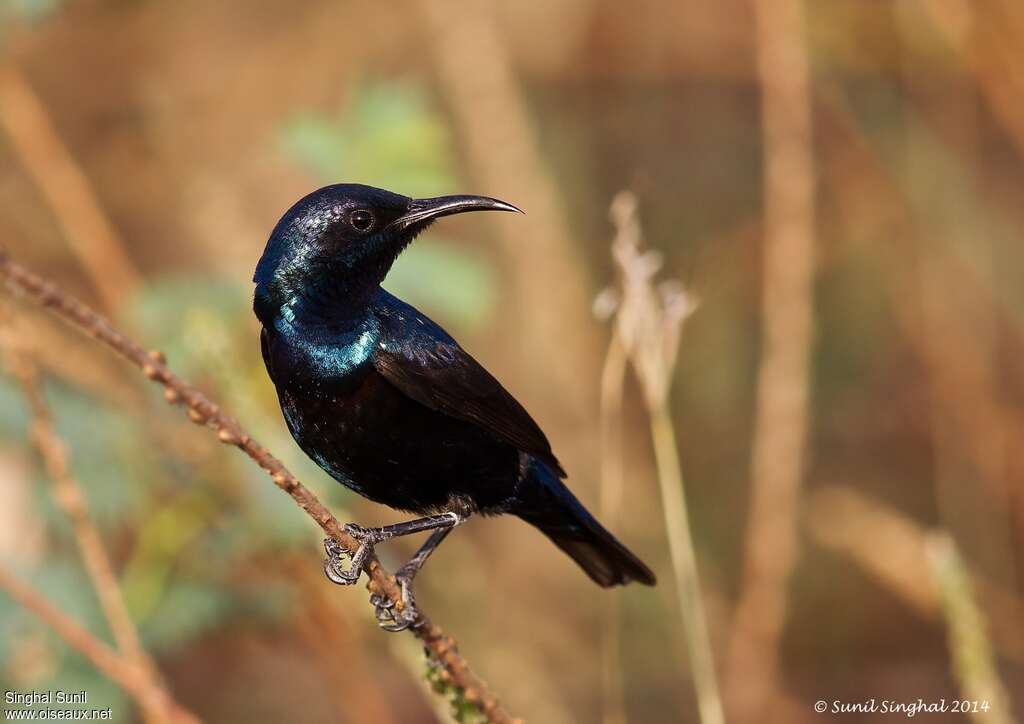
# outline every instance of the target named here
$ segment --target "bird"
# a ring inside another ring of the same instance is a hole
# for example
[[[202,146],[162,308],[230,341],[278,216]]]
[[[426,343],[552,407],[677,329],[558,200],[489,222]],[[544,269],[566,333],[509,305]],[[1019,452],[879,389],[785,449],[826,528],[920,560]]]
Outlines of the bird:
[[[471,516],[513,515],[539,529],[603,588],[634,582],[656,585],[653,572],[594,518],[564,483],[565,473],[543,431],[518,401],[440,325],[380,286],[397,258],[430,224],[445,216],[477,211],[520,212],[514,205],[487,196],[455,195],[416,199],[362,184],[334,184],[318,189],[296,202],[274,226],[254,274],[254,312],[261,325],[261,350],[268,375],[275,386],[286,425],[298,446],[332,478],[371,501],[421,517],[384,527],[344,526],[359,546],[352,552],[330,537],[324,542],[326,577],[341,585],[353,585],[373,547],[385,540],[422,531],[432,531],[424,544],[396,574],[403,606],[376,596],[377,621],[387,630],[403,630],[420,622],[412,590],[414,576],[445,537]]]

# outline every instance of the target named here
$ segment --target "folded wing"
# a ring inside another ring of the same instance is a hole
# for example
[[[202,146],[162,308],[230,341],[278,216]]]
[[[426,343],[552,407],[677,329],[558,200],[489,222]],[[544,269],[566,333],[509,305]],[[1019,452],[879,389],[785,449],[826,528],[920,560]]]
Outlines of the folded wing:
[[[518,401],[489,373],[440,327],[411,307],[404,304],[400,314],[381,315],[381,340],[373,358],[376,371],[407,396],[432,409],[482,427],[495,437],[541,460],[564,478],[565,473],[552,451],[550,444],[543,432]]]

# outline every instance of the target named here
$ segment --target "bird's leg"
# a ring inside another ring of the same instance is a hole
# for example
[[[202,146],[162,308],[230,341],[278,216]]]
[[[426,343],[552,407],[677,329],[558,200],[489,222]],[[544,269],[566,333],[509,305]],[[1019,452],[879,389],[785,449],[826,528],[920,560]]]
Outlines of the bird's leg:
[[[394,575],[401,589],[403,608],[399,613],[394,610],[394,603],[386,597],[372,596],[370,602],[374,604],[379,625],[385,630],[393,632],[401,631],[416,623],[418,616],[412,591],[412,584],[416,575],[433,552],[462,519],[449,526],[436,529],[412,557]]]
[[[348,524],[344,526],[345,531],[361,542],[367,542],[372,545],[393,538],[444,527],[448,529],[463,521],[463,517],[454,512],[446,512],[438,515],[428,516],[377,528],[366,528],[353,524]]]
[[[454,512],[447,512],[439,515],[429,516],[378,528],[366,528],[353,524],[346,524],[343,529],[360,543],[355,551],[349,551],[332,538],[325,539],[324,544],[327,557],[324,564],[325,573],[329,580],[340,585],[351,585],[357,582],[367,557],[371,554],[376,544],[382,541],[427,530],[442,528],[450,529],[462,521],[464,517]],[[346,571],[342,559],[347,556],[352,559]]]

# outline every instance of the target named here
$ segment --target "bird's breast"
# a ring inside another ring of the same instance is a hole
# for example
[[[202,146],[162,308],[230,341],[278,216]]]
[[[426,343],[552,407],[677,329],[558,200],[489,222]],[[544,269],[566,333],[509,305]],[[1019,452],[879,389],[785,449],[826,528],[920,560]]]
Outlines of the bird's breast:
[[[348,377],[355,375],[372,363],[372,356],[375,348],[380,342],[380,328],[374,319],[367,319],[351,330],[315,332],[290,329],[279,329],[278,341],[274,350],[274,375],[279,369],[283,372],[281,383],[298,384],[314,382],[318,384],[342,381]]]

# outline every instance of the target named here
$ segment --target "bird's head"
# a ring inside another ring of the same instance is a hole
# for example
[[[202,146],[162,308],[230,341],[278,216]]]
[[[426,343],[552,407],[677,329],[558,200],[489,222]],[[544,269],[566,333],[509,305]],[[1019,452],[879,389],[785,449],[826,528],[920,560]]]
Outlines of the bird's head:
[[[415,199],[372,187],[355,184],[338,184],[322,188],[301,199],[285,213],[273,230],[255,272],[257,314],[265,324],[286,307],[294,314],[303,303],[312,308],[329,301],[354,307],[364,303],[377,288],[402,250],[435,220],[443,216],[479,210],[520,211],[515,206],[496,199],[480,196],[460,195]]]

